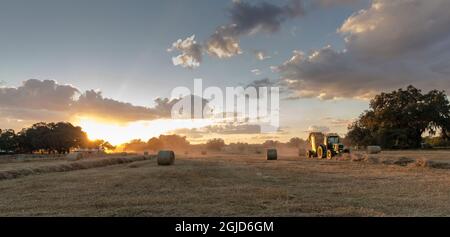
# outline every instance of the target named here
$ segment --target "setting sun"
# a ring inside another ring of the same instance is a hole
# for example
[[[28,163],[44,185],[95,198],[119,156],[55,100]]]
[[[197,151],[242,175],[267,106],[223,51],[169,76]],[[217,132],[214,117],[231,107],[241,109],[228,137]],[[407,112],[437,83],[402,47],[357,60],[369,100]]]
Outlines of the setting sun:
[[[98,139],[108,140],[112,145],[119,145],[134,139],[138,139],[147,140],[158,135],[169,133],[178,129],[187,129],[200,128],[214,124],[212,120],[199,119],[193,120],[182,120],[164,119],[149,121],[140,121],[122,124],[114,123],[102,122],[89,118],[81,117],[77,123],[88,135],[89,139],[93,140]]]

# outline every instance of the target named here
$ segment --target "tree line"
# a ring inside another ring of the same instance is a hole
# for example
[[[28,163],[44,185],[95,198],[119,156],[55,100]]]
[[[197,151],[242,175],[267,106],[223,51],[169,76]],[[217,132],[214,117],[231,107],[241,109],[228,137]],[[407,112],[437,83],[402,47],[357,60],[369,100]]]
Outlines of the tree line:
[[[143,141],[140,139],[136,139],[122,145],[123,151],[138,152],[143,151],[158,151],[162,149],[178,150],[189,149],[190,143],[185,136],[173,135],[161,135],[158,137],[153,137],[147,141]]]
[[[106,141],[100,140],[91,141],[81,127],[72,125],[73,124],[67,122],[49,123],[40,122],[35,124],[28,128],[23,129],[17,133],[12,129],[8,129],[0,130],[0,152],[5,153],[34,153],[36,152],[52,154],[56,153],[63,154],[70,152],[71,149],[82,148],[98,148],[102,147],[106,149],[113,149],[114,147]]]
[[[307,141],[297,137],[292,137],[288,142],[284,143],[274,140],[267,140],[263,143],[260,145],[264,148],[272,148],[282,146],[286,146],[292,148],[298,148],[307,147]],[[209,140],[205,143],[206,149],[214,151],[219,151],[223,149],[226,145],[224,140],[220,138],[214,138]],[[238,142],[236,143],[231,143],[228,145],[232,148],[234,148],[239,151],[243,151],[248,150],[251,145],[247,143]]]

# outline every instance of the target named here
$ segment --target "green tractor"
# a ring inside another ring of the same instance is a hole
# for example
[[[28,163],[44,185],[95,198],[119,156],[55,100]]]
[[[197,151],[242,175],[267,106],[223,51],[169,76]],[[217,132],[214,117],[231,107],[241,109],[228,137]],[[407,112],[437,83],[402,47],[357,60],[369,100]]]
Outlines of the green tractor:
[[[312,149],[307,151],[306,152],[306,157],[309,158],[317,157],[318,159],[322,159],[326,158],[330,160],[334,157],[340,155],[344,153],[349,153],[349,150],[344,148],[344,144],[340,143],[340,138],[338,134],[332,133],[328,134],[324,134],[319,132],[313,132],[308,136],[308,141],[311,145]]]

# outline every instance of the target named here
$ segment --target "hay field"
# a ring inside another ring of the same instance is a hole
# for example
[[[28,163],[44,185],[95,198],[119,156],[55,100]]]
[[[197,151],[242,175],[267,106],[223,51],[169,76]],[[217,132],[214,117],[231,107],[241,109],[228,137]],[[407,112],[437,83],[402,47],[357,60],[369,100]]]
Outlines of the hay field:
[[[81,170],[33,175],[0,181],[0,216],[450,216],[450,170],[419,167],[412,164],[405,167],[396,165],[372,164],[366,162],[311,160],[291,155],[285,156],[280,153],[279,161],[266,161],[264,154],[233,155],[216,153],[208,155],[178,156],[174,166],[158,166],[154,159]],[[407,156],[418,159],[424,157],[450,161],[450,151],[429,151],[419,154],[413,151],[384,152],[378,156]],[[38,166],[40,162],[31,162]]]

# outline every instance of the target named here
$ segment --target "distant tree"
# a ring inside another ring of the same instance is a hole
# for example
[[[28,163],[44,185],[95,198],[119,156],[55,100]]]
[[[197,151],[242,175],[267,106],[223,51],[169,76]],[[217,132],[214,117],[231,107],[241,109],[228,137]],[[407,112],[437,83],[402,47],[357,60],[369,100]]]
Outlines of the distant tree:
[[[370,110],[366,111],[360,116],[359,120],[350,125],[347,137],[353,144],[362,145],[378,144],[386,148],[417,148],[421,146],[423,132],[427,131],[433,134],[441,129],[444,138],[449,130],[450,110],[450,104],[445,92],[434,90],[424,95],[419,89],[409,85],[405,90],[401,89],[388,93],[382,93],[374,98],[370,103]]]
[[[276,147],[279,143],[279,141],[269,140],[268,140],[264,142],[263,145],[264,148],[272,148]]]
[[[116,148],[116,146],[114,146],[108,142],[107,141],[105,142],[100,146],[109,151],[114,151]]]
[[[7,130],[0,130],[0,151],[7,152],[17,152],[19,148],[19,144],[17,139],[17,135],[16,135],[14,130],[10,129],[5,129]]]
[[[206,144],[206,148],[209,150],[213,150],[218,151],[222,150],[225,145],[225,143],[223,139],[219,138],[216,138],[208,140]]]
[[[29,128],[22,129],[19,133],[13,136],[10,132],[10,138],[14,140],[8,146],[10,151],[12,146],[16,152],[23,153],[41,152],[42,153],[66,153],[70,151],[69,149],[81,147],[86,142],[87,138],[86,133],[82,131],[81,127],[76,127],[69,123],[60,122],[58,123],[45,123],[41,122],[33,125]]]
[[[365,146],[377,144],[376,139],[374,135],[370,129],[364,125],[363,126],[364,123],[360,121],[357,121],[350,125],[349,124],[348,130],[349,130],[345,138],[351,144],[357,146]],[[360,120],[362,119],[360,116]]]
[[[173,135],[161,135],[160,134],[159,139],[163,145],[164,148],[167,149],[179,150],[180,149],[187,149],[190,145],[185,136]]]
[[[42,153],[46,151],[46,152],[50,152],[50,143],[49,141],[50,129],[46,123],[40,122],[42,123],[37,123],[33,125],[29,128],[23,130],[21,135],[24,136],[24,140],[26,141],[27,150],[29,150],[32,152],[39,151]]]
[[[296,137],[292,138],[291,138],[287,144],[288,146],[298,148],[302,146],[304,146],[305,142],[303,139]]]
[[[82,147],[86,142],[88,140],[86,132],[83,132],[81,127],[74,126],[70,123],[62,122],[57,123],[52,123],[48,124],[50,131],[47,137],[49,143],[49,147],[53,150],[59,153],[67,153],[71,151],[69,149]]]
[[[116,146],[111,145],[109,142],[101,139],[96,139],[98,140],[87,140],[84,142],[82,147],[84,148],[93,149],[102,149],[111,151],[116,149]]]
[[[147,143],[139,139],[135,139],[129,142],[124,144],[123,146],[123,150],[126,151],[132,151],[137,152],[144,151],[148,149],[148,147]]]
[[[237,151],[242,152],[243,152],[249,149],[249,145],[248,143],[238,142],[236,143],[231,147],[234,147]]]

